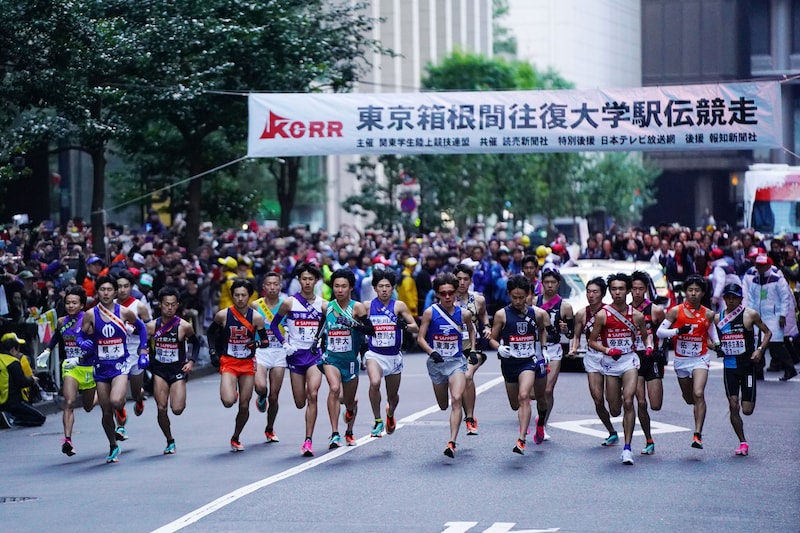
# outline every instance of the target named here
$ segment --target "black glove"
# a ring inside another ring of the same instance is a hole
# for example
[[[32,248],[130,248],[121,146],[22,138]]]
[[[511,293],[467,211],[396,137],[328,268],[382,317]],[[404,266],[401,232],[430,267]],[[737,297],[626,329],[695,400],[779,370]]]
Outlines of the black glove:
[[[397,326],[400,330],[404,331],[408,328],[408,323],[402,316],[398,316],[397,319]]]
[[[219,368],[220,366],[220,360],[219,356],[216,351],[217,350],[211,349],[209,350],[209,354],[211,365],[215,368]]]
[[[717,355],[717,357],[725,357],[726,354],[725,353],[721,346],[722,345],[716,345],[714,349]]]
[[[336,318],[336,323],[358,331],[366,335],[374,336],[375,332],[375,329],[370,320],[369,317],[363,317],[364,323],[349,317],[341,315]]]
[[[575,321],[574,317],[572,318],[565,319],[565,322],[567,326],[567,332],[566,330],[565,335],[568,339],[572,339],[574,337],[575,329]]]
[[[560,335],[554,326],[552,325],[546,327],[547,339],[547,344],[555,344],[559,343],[560,339]]]
[[[467,359],[469,364],[475,365],[478,363],[479,359],[478,353],[472,350],[464,350],[464,355],[465,355]]]
[[[430,359],[434,361],[434,363],[440,363],[444,362],[444,360],[440,353],[436,351],[432,351],[429,355]]]
[[[681,335],[690,333],[692,329],[691,325],[688,324],[678,328],[678,334],[682,334]]]

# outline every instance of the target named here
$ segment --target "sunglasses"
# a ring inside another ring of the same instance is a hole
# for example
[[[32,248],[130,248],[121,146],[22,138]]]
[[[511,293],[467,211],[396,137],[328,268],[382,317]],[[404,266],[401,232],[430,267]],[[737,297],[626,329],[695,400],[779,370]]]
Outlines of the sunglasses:
[[[452,290],[448,290],[450,291],[439,291],[437,294],[441,297],[449,297],[454,295],[456,291]]]

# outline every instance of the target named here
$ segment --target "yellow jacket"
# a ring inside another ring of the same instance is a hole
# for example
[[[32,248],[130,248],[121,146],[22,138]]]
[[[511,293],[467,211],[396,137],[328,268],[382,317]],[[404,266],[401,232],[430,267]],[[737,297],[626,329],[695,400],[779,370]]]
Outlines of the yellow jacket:
[[[398,299],[405,303],[408,307],[409,311],[414,318],[418,317],[418,295],[416,283],[413,277],[413,270],[406,266],[401,273],[401,281],[397,290],[398,294]]]

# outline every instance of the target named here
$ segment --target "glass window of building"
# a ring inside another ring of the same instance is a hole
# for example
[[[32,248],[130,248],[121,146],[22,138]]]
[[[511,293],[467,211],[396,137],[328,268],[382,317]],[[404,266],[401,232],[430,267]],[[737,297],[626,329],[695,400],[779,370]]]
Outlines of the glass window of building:
[[[751,46],[751,54],[756,55],[768,55],[771,53],[770,46],[770,1],[758,1],[750,3],[751,13],[750,12]]]

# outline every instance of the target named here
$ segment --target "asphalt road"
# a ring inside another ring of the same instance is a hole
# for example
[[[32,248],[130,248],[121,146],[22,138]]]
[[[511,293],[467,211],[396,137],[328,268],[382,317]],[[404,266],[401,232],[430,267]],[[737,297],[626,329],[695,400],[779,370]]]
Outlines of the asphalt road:
[[[516,414],[509,409],[496,358],[492,355],[476,377],[480,392],[477,405],[480,435],[467,437],[462,428],[455,460],[441,454],[448,438],[447,413],[436,409],[422,354],[408,355],[401,388],[398,431],[378,439],[368,437],[371,421],[365,373],[359,388],[360,410],[355,428],[359,446],[327,451],[330,427],[325,406],[326,384],[320,390],[320,413],[314,438],[316,457],[300,457],[303,434],[303,414],[294,407],[286,377],[276,429],[282,441],[266,444],[263,435],[265,416],[254,409],[241,439],[247,450],[232,454],[228,445],[235,413],[219,404],[217,375],[198,376],[189,382],[188,407],[181,417],[172,417],[178,454],[162,456],[164,441],[156,422],[154,402],[149,398],[143,416],[134,417],[130,408],[129,439],[123,443],[120,464],[104,464],[107,445],[99,424],[99,411],[77,413],[73,439],[78,454],[70,459],[60,453],[61,416],[53,413],[42,428],[1,430],[0,527],[5,531],[100,531],[373,532],[377,531],[462,532],[549,531],[586,532],[631,530],[664,531],[800,531],[800,380],[780,384],[775,373],[759,384],[756,412],[744,422],[752,454],[745,458],[732,455],[738,443],[729,422],[720,369],[712,369],[706,393],[709,406],[704,435],[705,450],[691,449],[692,409],[681,400],[674,373],[667,371],[664,408],[654,415],[656,455],[638,456],[644,438],[637,432],[634,438],[635,465],[620,464],[621,446],[604,448],[599,445],[605,434],[596,418],[583,373],[562,373],[556,391],[556,403],[549,430],[553,440],[536,447],[530,438],[526,456],[511,453],[516,437]]]

